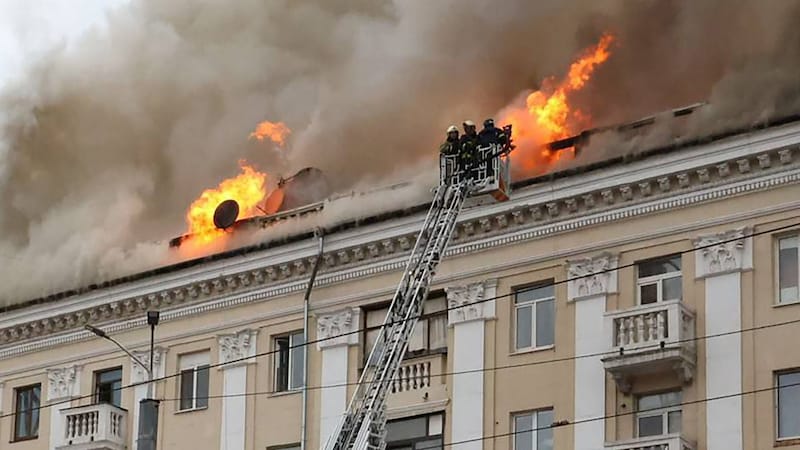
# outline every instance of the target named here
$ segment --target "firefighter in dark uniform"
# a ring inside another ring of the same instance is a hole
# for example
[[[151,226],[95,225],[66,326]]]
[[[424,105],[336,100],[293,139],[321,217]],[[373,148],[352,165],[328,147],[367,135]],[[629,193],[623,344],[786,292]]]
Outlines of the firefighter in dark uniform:
[[[464,133],[460,139],[459,164],[460,168],[468,178],[473,178],[476,174],[477,170],[478,146],[478,137],[475,124],[470,119],[463,122]]]
[[[480,146],[483,147],[496,144],[505,145],[508,138],[502,129],[496,127],[492,118],[488,118],[483,122],[484,127],[478,135],[478,141]]]
[[[446,140],[441,144],[439,150],[442,157],[452,156],[456,157],[456,164],[459,153],[460,145],[458,128],[454,125],[452,125],[446,129]],[[448,184],[453,174],[453,173],[444,173],[443,175]],[[459,167],[452,167],[451,171],[457,171]],[[441,169],[447,171],[447,167],[446,165]]]

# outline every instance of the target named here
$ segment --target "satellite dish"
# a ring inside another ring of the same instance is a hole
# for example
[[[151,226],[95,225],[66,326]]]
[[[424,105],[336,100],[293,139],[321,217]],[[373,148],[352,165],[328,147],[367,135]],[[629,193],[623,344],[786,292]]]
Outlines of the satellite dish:
[[[226,229],[234,224],[239,214],[239,205],[235,200],[229,199],[220,203],[215,210],[213,220],[216,227],[220,229]]]
[[[278,212],[281,208],[284,202],[285,194],[282,187],[278,187],[270,193],[265,203],[264,212],[268,215],[274,214]]]

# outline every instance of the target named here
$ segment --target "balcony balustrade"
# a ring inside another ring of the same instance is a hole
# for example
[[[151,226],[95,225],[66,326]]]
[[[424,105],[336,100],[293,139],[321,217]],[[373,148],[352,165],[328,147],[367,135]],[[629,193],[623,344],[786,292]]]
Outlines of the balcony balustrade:
[[[110,404],[96,404],[61,410],[61,419],[63,423],[63,435],[60,443],[55,446],[59,450],[123,450],[127,448],[127,411],[123,409]]]

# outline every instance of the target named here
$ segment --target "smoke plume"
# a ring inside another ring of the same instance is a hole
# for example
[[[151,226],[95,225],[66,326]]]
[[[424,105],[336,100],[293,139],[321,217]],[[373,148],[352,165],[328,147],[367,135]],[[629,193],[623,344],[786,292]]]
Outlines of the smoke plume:
[[[800,52],[799,10],[795,2],[754,0],[530,1],[438,0],[434,2],[389,0],[237,0],[134,0],[109,13],[104,29],[88,32],[71,46],[55,48],[29,65],[24,78],[5,86],[0,95],[0,269],[0,300],[11,303],[118,276],[173,261],[162,241],[183,232],[186,208],[201,191],[238,172],[237,160],[246,159],[276,179],[311,165],[323,170],[339,192],[373,181],[397,179],[410,168],[434,162],[437,146],[448,124],[491,116],[527,90],[536,89],[544,77],[563,74],[575,54],[608,30],[618,38],[611,57],[574,101],[600,126],[707,99],[712,104],[696,125],[696,134],[712,128],[753,123],[798,108]],[[293,130],[287,150],[247,138],[255,125],[263,120],[282,121]]]

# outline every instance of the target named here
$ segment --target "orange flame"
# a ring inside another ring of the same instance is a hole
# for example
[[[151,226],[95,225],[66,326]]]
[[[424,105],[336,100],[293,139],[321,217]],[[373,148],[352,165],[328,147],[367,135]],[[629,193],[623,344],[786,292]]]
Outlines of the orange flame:
[[[291,130],[282,122],[278,122],[274,123],[269,121],[263,121],[257,125],[254,131],[249,134],[250,139],[256,138],[259,142],[268,139],[282,147],[285,145],[287,137],[291,134]]]
[[[614,40],[612,34],[604,34],[596,45],[584,51],[570,67],[567,75],[562,81],[551,77],[544,80],[541,90],[536,91],[527,96],[525,107],[510,107],[501,114],[501,122],[512,124],[516,144],[519,148],[512,156],[516,165],[527,173],[541,171],[542,166],[548,166],[558,161],[564,152],[552,152],[547,149],[541,149],[543,144],[572,136],[581,129],[591,124],[591,117],[586,113],[569,105],[570,94],[583,88],[590,79],[596,69],[610,57],[610,47]]]
[[[214,212],[218,205],[225,200],[234,199],[239,205],[239,218],[251,217],[257,210],[257,206],[266,195],[265,184],[267,176],[248,165],[243,161],[239,161],[242,173],[234,177],[222,181],[217,188],[205,190],[198,199],[192,203],[187,213],[186,218],[189,228],[188,233],[192,235],[191,240],[193,244],[205,245],[226,234],[224,230],[217,229],[213,222]]]

